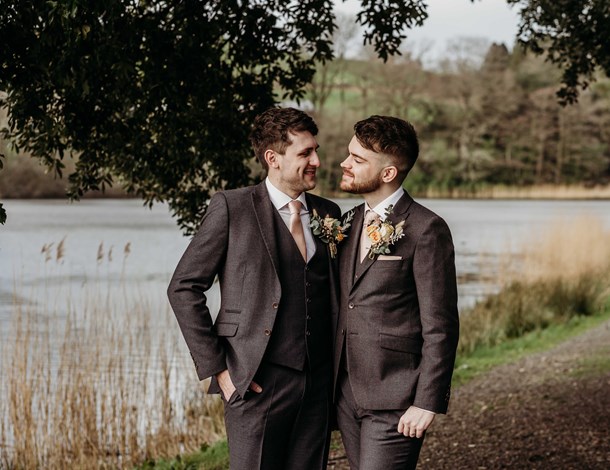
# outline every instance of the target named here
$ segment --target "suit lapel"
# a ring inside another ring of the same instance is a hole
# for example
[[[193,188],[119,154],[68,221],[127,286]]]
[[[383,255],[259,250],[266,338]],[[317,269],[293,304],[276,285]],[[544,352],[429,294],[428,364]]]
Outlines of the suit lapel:
[[[269,197],[264,181],[255,186],[252,195],[253,211],[256,217],[263,241],[270,256],[277,275],[279,276],[279,257],[274,222],[273,211],[276,210]]]
[[[312,199],[308,193],[305,193],[308,211],[310,216],[310,221],[313,216],[313,212],[315,209],[319,217],[323,218],[328,214],[323,213],[323,209],[319,206],[315,204],[314,200]],[[323,253],[323,250],[328,250],[328,246],[317,236],[312,233],[312,235],[315,244],[317,253]],[[306,230],[305,226],[303,230]],[[330,256],[327,257],[330,259]]]
[[[398,201],[388,219],[394,226],[401,221],[407,219],[409,214],[408,213],[410,207],[413,202],[413,200],[407,192],[403,190],[403,195]]]
[[[354,263],[355,269],[352,270],[353,276],[353,282],[351,286],[350,292],[354,289],[359,282],[365,275],[369,268],[377,261],[378,255],[374,255],[372,258],[367,255],[361,264],[359,258],[359,244],[362,227],[364,219],[364,211],[361,209],[360,214],[359,227],[354,258]],[[413,201],[410,195],[405,190],[402,197],[398,201],[388,219],[394,225],[408,218],[408,211]]]
[[[359,253],[360,237],[364,215],[364,205],[362,204],[354,209],[355,213],[351,223],[351,227],[344,247],[340,248],[341,252],[340,263],[341,283],[348,292],[352,290],[354,282],[354,272],[356,264],[359,263]]]

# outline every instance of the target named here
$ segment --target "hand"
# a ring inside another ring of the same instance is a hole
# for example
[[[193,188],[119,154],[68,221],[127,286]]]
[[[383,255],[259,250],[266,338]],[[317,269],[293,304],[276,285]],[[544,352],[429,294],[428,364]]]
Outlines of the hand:
[[[218,382],[225,400],[228,401],[232,394],[235,392],[236,388],[231,380],[230,375],[227,369],[217,374],[216,378]],[[262,393],[262,387],[254,382],[251,382],[249,389],[256,393]]]
[[[407,437],[412,437],[421,438],[426,430],[432,423],[435,417],[435,413],[413,406],[410,406],[402,416],[399,421],[397,431]]]

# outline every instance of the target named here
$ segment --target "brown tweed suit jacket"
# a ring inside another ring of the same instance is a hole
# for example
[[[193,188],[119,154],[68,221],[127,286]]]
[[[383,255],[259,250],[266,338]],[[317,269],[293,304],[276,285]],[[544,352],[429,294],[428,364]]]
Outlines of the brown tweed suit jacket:
[[[391,256],[368,258],[361,264],[359,257],[359,240],[364,217],[364,204],[355,209],[351,233],[340,249],[340,308],[335,340],[335,390],[342,352],[346,352],[346,362],[355,400],[361,408],[374,410],[389,409],[407,409],[411,404],[436,413],[446,413],[450,394],[450,384],[454,365],[459,332],[456,279],[453,244],[450,232],[444,220],[416,202],[405,192],[389,217],[395,224],[405,219],[405,236],[391,246]]]
[[[168,288],[169,299],[196,367],[198,378],[204,379],[227,369],[239,395],[244,396],[261,362],[271,335],[282,294],[278,270],[279,251],[274,226],[273,211],[275,211],[264,183],[255,186],[220,192],[213,196],[200,228],[180,260]],[[306,193],[307,204],[310,211],[316,210],[322,216],[340,217],[340,209],[334,202]],[[208,308],[205,292],[211,287],[217,275],[221,291],[221,305],[215,324]],[[329,258],[332,299],[336,300],[334,276],[336,261]],[[328,250],[326,245],[315,236],[316,250]],[[210,393],[219,393],[219,388],[214,378],[210,387]],[[332,308],[334,325],[338,308],[335,304]]]

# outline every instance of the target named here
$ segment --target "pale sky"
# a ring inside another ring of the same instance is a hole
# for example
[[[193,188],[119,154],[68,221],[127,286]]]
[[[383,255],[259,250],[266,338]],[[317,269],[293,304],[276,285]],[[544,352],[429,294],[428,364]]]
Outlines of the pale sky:
[[[519,19],[517,8],[510,8],[505,0],[477,0],[473,3],[469,0],[428,0],[428,18],[422,27],[413,29],[407,32],[407,42],[416,48],[421,47],[428,43],[431,47],[428,53],[428,59],[437,58],[445,54],[448,40],[463,37],[475,37],[487,39],[491,42],[502,42],[511,50],[517,32]],[[334,0],[337,11],[356,14],[359,9],[361,3],[356,0],[349,0],[345,2]],[[361,38],[356,44],[362,44]]]

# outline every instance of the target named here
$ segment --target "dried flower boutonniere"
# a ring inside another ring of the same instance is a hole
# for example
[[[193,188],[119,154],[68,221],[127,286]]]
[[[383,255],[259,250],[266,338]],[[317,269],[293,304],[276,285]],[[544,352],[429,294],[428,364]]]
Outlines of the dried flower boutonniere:
[[[391,245],[404,236],[403,225],[404,227],[405,219],[395,225],[387,219],[391,214],[393,210],[393,205],[389,205],[385,211],[385,219],[383,222],[379,220],[371,222],[366,229],[367,235],[371,242],[371,246],[368,255],[370,259],[373,259],[375,255],[382,254],[389,254]]]
[[[337,244],[344,240],[348,236],[344,233],[350,227],[350,223],[354,215],[353,211],[348,212],[342,221],[328,216],[328,215],[322,219],[314,208],[310,224],[313,234],[319,237],[322,242],[328,244],[331,258],[335,258],[337,253]]]

